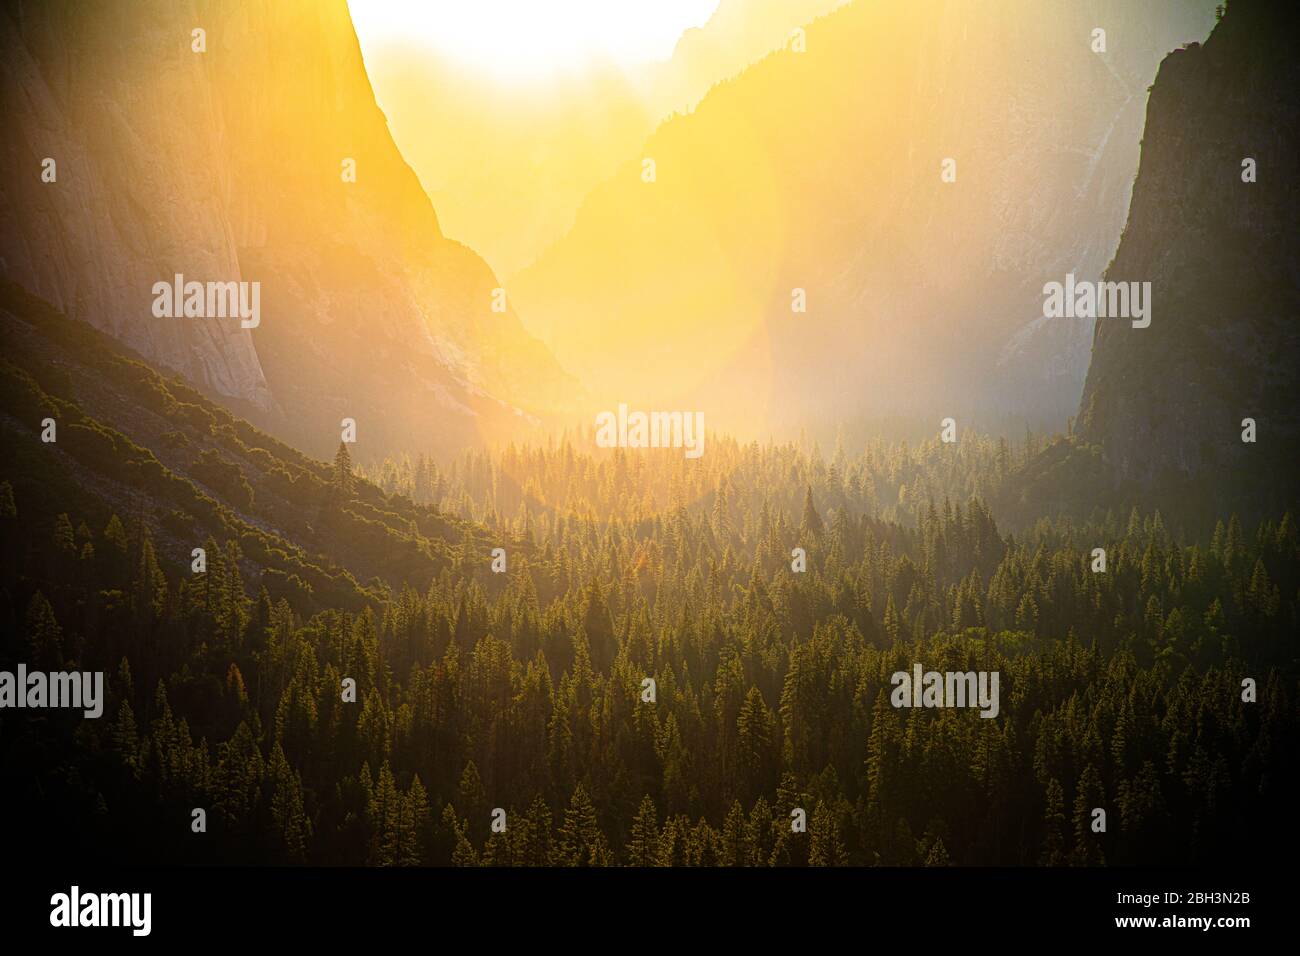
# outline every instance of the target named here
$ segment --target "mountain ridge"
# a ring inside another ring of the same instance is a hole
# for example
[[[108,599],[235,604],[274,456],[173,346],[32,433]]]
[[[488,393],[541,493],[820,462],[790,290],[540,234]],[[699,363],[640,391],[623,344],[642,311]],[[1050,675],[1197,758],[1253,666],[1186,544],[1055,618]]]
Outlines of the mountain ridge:
[[[356,419],[363,446],[379,452],[416,444],[453,449],[524,428],[570,401],[577,385],[522,327],[510,306],[494,311],[497,279],[477,254],[444,236],[431,203],[389,134],[387,120],[377,105],[345,0],[312,3],[253,0],[237,5],[198,1],[184,4],[110,2],[89,12],[75,4],[7,5],[0,19],[0,43],[25,70],[6,69],[6,109],[26,106],[6,158],[33,178],[0,188],[6,235],[0,248],[0,273],[233,403],[269,430],[321,455],[335,445],[343,417]],[[249,331],[228,320],[156,320],[148,310],[151,284],[173,276],[261,283],[262,323]],[[58,182],[39,183],[40,157],[52,151],[65,159]],[[69,146],[49,149],[48,129],[63,129]],[[108,51],[92,38],[111,34],[119,41]],[[109,184],[91,195],[83,186],[89,178]]]
[[[807,53],[779,50],[712,89],[692,112],[666,121],[617,175],[586,198],[572,230],[510,284],[526,322],[596,394],[613,388],[645,390],[648,401],[696,403],[737,432],[756,407],[785,429],[822,417],[848,418],[864,413],[962,417],[985,426],[1010,416],[1039,428],[1062,426],[1075,408],[1086,370],[1090,325],[1040,324],[1043,281],[1071,272],[1098,278],[1121,230],[1137,156],[1142,93],[1164,51],[1199,32],[1209,3],[1135,8],[1103,1],[1058,11],[1009,1],[993,16],[936,0],[904,9],[860,2],[844,5],[808,25]],[[1099,21],[1109,26],[1109,53],[1092,53],[1089,30]],[[646,372],[654,363],[681,368],[675,382]],[[941,160],[958,159],[957,182],[941,182]],[[656,182],[641,182],[643,158],[655,160]],[[796,288],[806,292],[807,315],[791,309]],[[983,34],[1009,22],[1018,25],[1008,38]],[[709,349],[693,347],[702,328],[709,329]],[[610,351],[615,327],[625,354]]]

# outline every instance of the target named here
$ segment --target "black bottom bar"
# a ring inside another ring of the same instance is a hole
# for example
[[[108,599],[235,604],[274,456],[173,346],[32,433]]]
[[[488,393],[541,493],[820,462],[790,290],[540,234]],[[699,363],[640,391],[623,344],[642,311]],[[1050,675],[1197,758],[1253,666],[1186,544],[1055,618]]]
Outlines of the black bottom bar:
[[[974,944],[1046,932],[1056,941],[1096,935],[1185,940],[1192,936],[1229,943],[1252,931],[1278,932],[1287,924],[1285,880],[1261,869],[1101,869],[577,870],[429,869],[411,870],[232,868],[148,869],[82,869],[73,864],[26,871],[0,902],[6,940],[76,932],[83,943],[133,938],[132,919],[140,928],[144,909],[126,910],[124,896],[103,905],[106,920],[119,910],[118,927],[52,926],[52,917],[70,923],[73,885],[78,888],[79,918],[98,919],[102,894],[149,893],[149,938],[177,943],[272,940],[389,943],[414,933],[445,944],[476,927],[486,940],[579,934],[612,926],[624,942],[665,943],[698,933],[770,942],[774,936],[850,932],[871,940],[965,939]]]

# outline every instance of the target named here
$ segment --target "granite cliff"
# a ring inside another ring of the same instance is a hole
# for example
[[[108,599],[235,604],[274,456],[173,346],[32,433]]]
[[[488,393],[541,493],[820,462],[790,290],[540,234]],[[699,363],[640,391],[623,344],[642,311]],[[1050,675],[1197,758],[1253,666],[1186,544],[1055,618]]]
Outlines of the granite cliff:
[[[1196,486],[1219,507],[1254,511],[1296,502],[1295,462],[1300,461],[1300,415],[1296,403],[1300,356],[1300,189],[1296,159],[1300,145],[1300,63],[1293,46],[1300,20],[1294,4],[1264,0],[1234,0],[1205,44],[1171,53],[1163,62],[1150,96],[1140,166],[1124,235],[1105,279],[1152,282],[1153,317],[1149,328],[1133,328],[1129,322],[1099,320],[1076,429],[1081,442],[1100,447],[1107,482],[1163,495],[1183,486]],[[1255,422],[1255,442],[1243,441],[1244,419]]]
[[[118,338],[152,361],[177,371],[283,438],[322,455],[337,445],[341,418],[356,418],[360,453],[418,447],[448,449],[511,432],[567,402],[575,387],[544,347],[524,332],[511,308],[493,310],[497,278],[473,251],[443,235],[433,207],[390,137],[386,120],[375,101],[345,0],[244,0],[229,2],[133,0],[90,5],[58,1],[41,4],[6,2],[0,18],[3,106],[12,133],[0,147],[0,156],[13,174],[0,183],[0,274]],[[255,330],[231,320],[158,319],[150,311],[152,284],[178,274],[194,280],[260,282],[262,321]],[[57,181],[41,180],[46,157],[57,160]]]

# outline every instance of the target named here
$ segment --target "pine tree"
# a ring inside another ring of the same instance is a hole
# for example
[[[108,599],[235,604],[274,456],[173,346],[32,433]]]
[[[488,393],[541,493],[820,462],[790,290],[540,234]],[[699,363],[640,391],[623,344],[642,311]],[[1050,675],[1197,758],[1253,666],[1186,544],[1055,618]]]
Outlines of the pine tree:
[[[721,865],[733,867],[747,866],[750,856],[750,848],[747,841],[746,820],[740,801],[736,799],[732,805],[724,822],[722,837],[722,852]]]
[[[526,839],[521,842],[517,857],[521,865],[536,867],[550,865],[552,856],[552,845],[551,810],[540,794],[534,798],[527,815]]]
[[[451,858],[451,865],[458,867],[475,867],[479,865],[478,856],[466,835],[465,822],[458,818],[454,808],[450,803],[444,807],[443,816],[443,828],[450,832],[454,846]]]
[[[751,686],[737,719],[737,747],[741,785],[741,794],[747,801],[767,788],[772,751],[773,719],[758,688]]]
[[[1091,831],[1093,809],[1104,806],[1104,793],[1100,775],[1090,763],[1085,769],[1079,780],[1074,806],[1074,848],[1071,861],[1077,866],[1104,866],[1105,860],[1101,847],[1102,834]]]
[[[951,865],[949,855],[946,847],[941,837],[936,837],[927,854],[925,862],[925,867],[946,867]]]
[[[823,522],[815,507],[810,484],[806,489],[800,528],[801,539],[807,536],[813,538],[819,538],[824,530]]]
[[[774,821],[771,809],[765,798],[760,796],[750,812],[746,827],[746,841],[750,851],[750,858],[746,865],[755,866],[766,866],[770,865],[774,844]]]
[[[558,849],[560,865],[574,867],[598,866],[604,865],[607,851],[605,839],[597,824],[595,809],[584,786],[580,783],[574,790],[560,830]]]
[[[424,835],[428,826],[429,808],[427,793],[417,773],[401,801],[396,860],[396,866],[418,866],[425,862],[425,844]]]
[[[681,867],[687,865],[688,854],[689,824],[684,825],[684,818],[671,818],[666,820],[660,835],[658,865],[662,867]]]
[[[898,643],[902,636],[902,620],[896,606],[893,594],[891,592],[887,598],[885,610],[882,621],[882,626],[891,645]]]
[[[289,764],[280,745],[275,743],[268,766],[268,777],[271,788],[271,813],[281,838],[285,856],[289,862],[303,862],[312,827],[305,814],[300,776]]]
[[[142,764],[136,720],[129,699],[123,699],[119,705],[110,733],[110,747],[132,779],[138,779],[142,770]]]
[[[137,621],[148,634],[162,621],[166,608],[168,596],[167,580],[157,560],[151,536],[146,526],[141,525],[139,556],[136,568],[134,599]]]
[[[381,766],[379,776],[367,806],[367,817],[370,829],[370,864],[378,866],[392,866],[398,864],[400,841],[400,824],[402,797],[398,790],[387,760]]]
[[[242,636],[249,619],[249,600],[246,593],[240,568],[242,553],[238,543],[234,538],[227,542],[223,567],[225,572],[223,582],[224,592],[220,597],[220,618],[221,636],[227,647],[237,651],[242,645]]]
[[[459,782],[455,804],[457,812],[471,821],[468,832],[479,838],[486,832],[488,825],[487,813],[488,809],[486,793],[476,764],[471,759],[465,767]]]
[[[60,671],[63,665],[62,631],[49,602],[38,589],[28,603],[24,627],[28,650],[33,669],[45,671]]]
[[[233,834],[250,830],[255,820],[255,812],[261,803],[262,786],[265,775],[265,761],[247,721],[241,721],[230,740],[218,746],[213,792],[217,795],[216,803],[217,815]]]
[[[649,795],[645,795],[642,800],[632,826],[630,843],[628,848],[630,865],[640,867],[654,866],[658,858],[660,837],[655,806]]]
[[[843,845],[839,821],[831,809],[824,802],[819,801],[810,820],[809,831],[810,840],[809,855],[809,866],[834,867],[847,865],[847,854]]]
[[[353,466],[346,442],[340,442],[339,446],[334,459],[331,486],[331,490],[337,503],[342,504],[351,501],[354,496],[354,483]]]

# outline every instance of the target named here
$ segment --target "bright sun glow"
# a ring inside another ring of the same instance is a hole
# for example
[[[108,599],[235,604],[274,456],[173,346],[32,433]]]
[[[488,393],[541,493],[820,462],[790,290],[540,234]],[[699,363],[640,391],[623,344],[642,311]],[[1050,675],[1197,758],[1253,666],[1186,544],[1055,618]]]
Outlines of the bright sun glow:
[[[667,59],[684,30],[705,24],[719,0],[350,0],[349,6],[363,48],[402,40],[425,46],[441,55],[502,77],[527,77],[579,68],[594,61],[609,61],[622,66]]]

